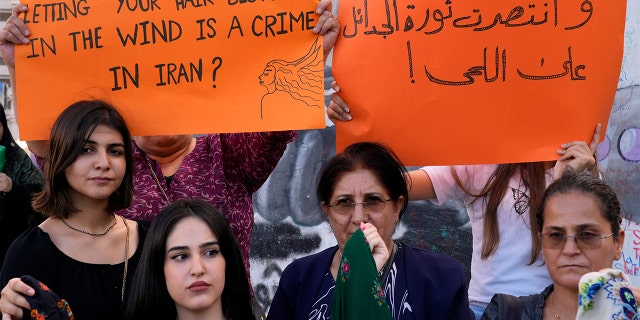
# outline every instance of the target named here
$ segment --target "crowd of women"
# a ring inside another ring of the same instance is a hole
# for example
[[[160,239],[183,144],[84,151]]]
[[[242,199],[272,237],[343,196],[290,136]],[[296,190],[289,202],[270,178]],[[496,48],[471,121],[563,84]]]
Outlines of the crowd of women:
[[[0,176],[1,221],[4,229],[8,221],[24,232],[2,239],[3,248],[12,242],[0,271],[0,309],[3,319],[58,317],[62,319],[257,319],[265,317],[252,296],[248,259],[253,218],[252,195],[267,178],[296,132],[288,132],[133,137],[116,107],[102,100],[81,100],[67,107],[54,122],[49,140],[28,143],[40,168],[36,168],[12,138],[4,116],[0,117],[7,164]],[[409,172],[390,148],[375,142],[357,142],[325,163],[317,178],[317,196],[338,245],[292,262],[283,273],[268,314],[268,319],[335,319],[332,308],[344,295],[340,284],[349,274],[345,251],[351,237],[361,229],[374,274],[378,301],[388,307],[391,319],[563,319],[608,314],[634,319],[638,308],[622,273],[607,269],[620,256],[625,235],[621,227],[621,207],[613,190],[599,178],[594,155],[601,129],[597,124],[591,142],[574,141],[561,144],[557,161],[490,165],[427,167]],[[428,199],[438,203],[453,199],[464,200],[472,223],[473,247],[469,288],[459,261],[391,239],[409,200]],[[29,43],[27,27],[17,16],[29,9],[20,3],[0,34],[0,53],[9,68],[15,90],[14,46]],[[317,6],[318,22],[313,31],[324,36],[325,58],[340,31],[329,0],[321,0]],[[348,121],[352,118],[336,83],[327,115],[334,121]],[[600,288],[615,286],[606,299],[594,300],[595,290],[583,294],[581,281],[592,272],[599,272]]]

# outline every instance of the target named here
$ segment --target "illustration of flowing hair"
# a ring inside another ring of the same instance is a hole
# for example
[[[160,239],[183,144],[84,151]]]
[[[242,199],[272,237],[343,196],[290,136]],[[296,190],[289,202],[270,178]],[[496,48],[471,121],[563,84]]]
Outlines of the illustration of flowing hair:
[[[272,66],[275,71],[275,89],[281,91],[287,92],[295,99],[304,102],[306,105],[321,108],[325,102],[321,99],[314,98],[313,94],[323,89],[324,62],[321,47],[318,43],[318,38],[316,38],[309,51],[302,57],[294,61],[272,60],[267,63],[267,67]]]

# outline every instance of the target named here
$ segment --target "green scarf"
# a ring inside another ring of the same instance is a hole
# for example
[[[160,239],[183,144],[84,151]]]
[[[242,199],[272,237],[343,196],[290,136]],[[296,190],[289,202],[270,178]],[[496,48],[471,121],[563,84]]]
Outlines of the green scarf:
[[[369,246],[366,241],[363,233],[359,228],[346,243],[342,256],[336,281],[335,290],[333,297],[331,315],[331,320],[344,320],[361,319],[382,320],[393,319],[386,300]]]

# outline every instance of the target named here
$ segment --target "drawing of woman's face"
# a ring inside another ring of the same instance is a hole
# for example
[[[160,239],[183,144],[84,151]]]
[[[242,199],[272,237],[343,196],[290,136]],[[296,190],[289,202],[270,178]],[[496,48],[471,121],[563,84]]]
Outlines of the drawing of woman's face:
[[[263,72],[259,77],[259,83],[267,88],[267,93],[271,93],[275,92],[276,89],[275,84],[275,68],[271,65],[267,65],[264,70]]]

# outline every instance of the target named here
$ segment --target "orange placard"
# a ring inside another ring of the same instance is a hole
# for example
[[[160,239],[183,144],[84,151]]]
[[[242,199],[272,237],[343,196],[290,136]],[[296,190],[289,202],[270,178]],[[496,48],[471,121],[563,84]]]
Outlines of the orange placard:
[[[561,143],[577,140],[590,141],[596,124],[601,123],[606,127],[617,85],[622,58],[626,0],[538,0],[515,1],[477,0],[473,1],[339,0],[339,17],[342,30],[335,49],[333,64],[334,77],[341,87],[341,95],[350,107],[354,120],[337,124],[338,150],[355,141],[369,140],[380,141],[392,146],[407,165],[420,165],[524,162],[555,159]]]
[[[261,131],[291,129],[324,128],[324,68],[322,39],[311,32],[318,19],[315,10],[318,0],[171,0],[126,0],[118,1],[60,0],[54,1],[27,1],[30,10],[22,17],[32,32],[30,45],[16,46],[17,89],[21,138],[25,140],[48,138],[48,133],[55,118],[65,107],[78,100],[90,97],[107,99],[121,109],[134,135]]]

